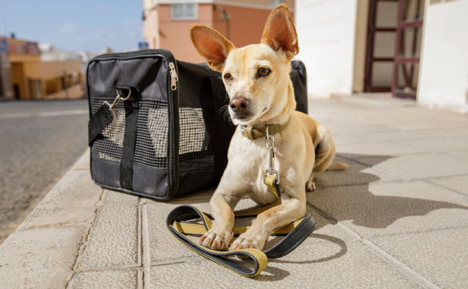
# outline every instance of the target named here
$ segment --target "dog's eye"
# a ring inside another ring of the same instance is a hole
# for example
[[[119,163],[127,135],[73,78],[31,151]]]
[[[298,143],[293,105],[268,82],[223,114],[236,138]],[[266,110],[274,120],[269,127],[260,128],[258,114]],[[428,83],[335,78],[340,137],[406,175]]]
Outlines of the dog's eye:
[[[264,77],[268,75],[271,71],[269,69],[265,68],[260,68],[259,70],[258,68],[258,73],[259,77]]]
[[[227,74],[223,74],[225,75],[223,76],[226,81],[231,81],[233,79],[231,74],[229,73],[225,73]]]

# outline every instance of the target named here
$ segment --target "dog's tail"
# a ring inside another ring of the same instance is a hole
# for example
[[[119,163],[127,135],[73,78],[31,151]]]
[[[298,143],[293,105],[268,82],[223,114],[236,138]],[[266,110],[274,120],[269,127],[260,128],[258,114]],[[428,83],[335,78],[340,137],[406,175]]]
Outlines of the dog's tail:
[[[350,167],[350,166],[344,163],[338,162],[336,163],[331,163],[326,170],[331,170],[338,171],[345,170]]]

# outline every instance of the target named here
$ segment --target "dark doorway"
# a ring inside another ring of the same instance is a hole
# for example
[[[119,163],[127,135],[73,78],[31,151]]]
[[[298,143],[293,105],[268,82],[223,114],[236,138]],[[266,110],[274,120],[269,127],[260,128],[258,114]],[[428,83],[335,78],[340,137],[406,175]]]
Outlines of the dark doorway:
[[[393,71],[392,92],[395,97],[416,99],[417,88],[419,73],[419,67],[422,32],[422,28],[425,5],[425,1],[421,0],[399,0],[398,19],[396,38],[394,67]]]
[[[19,86],[18,84],[14,84],[13,86],[15,99],[20,99],[20,95]]]
[[[368,27],[366,51],[365,76],[364,92],[390,92],[392,87],[393,70],[393,66],[395,51],[395,42],[397,31],[398,5],[398,0],[369,0]]]
[[[393,96],[407,98],[415,99],[417,88],[422,28],[424,9],[424,0],[369,0],[368,28],[366,54],[364,92],[392,92]]]

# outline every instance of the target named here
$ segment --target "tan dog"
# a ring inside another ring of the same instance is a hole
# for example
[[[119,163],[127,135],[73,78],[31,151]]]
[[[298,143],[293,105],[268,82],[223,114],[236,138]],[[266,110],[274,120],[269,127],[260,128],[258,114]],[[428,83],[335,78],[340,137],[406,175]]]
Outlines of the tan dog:
[[[228,154],[229,162],[218,187],[209,204],[215,221],[211,229],[199,241],[203,246],[216,250],[227,250],[233,237],[232,230],[234,223],[233,209],[241,198],[247,195],[260,205],[266,205],[275,201],[275,197],[264,183],[265,171],[269,165],[269,151],[266,146],[265,137],[260,137],[253,140],[242,136],[240,130],[241,125],[256,125],[285,124],[290,120],[289,125],[281,132],[274,134],[276,168],[279,172],[282,204],[259,214],[248,231],[242,234],[231,245],[229,249],[256,248],[261,250],[273,230],[286,225],[304,216],[306,209],[306,189],[313,189],[313,177],[315,173],[330,169],[344,169],[348,166],[341,163],[331,164],[336,151],[335,144],[328,129],[305,114],[295,111],[296,105],[292,83],[289,74],[291,70],[291,60],[299,51],[297,34],[287,6],[283,3],[272,11],[267,21],[260,44],[237,48],[228,40],[216,31],[206,26],[196,25],[190,31],[192,41],[198,52],[205,58],[211,69],[222,73],[223,80],[230,99],[229,112],[234,124],[239,125],[231,141]]]

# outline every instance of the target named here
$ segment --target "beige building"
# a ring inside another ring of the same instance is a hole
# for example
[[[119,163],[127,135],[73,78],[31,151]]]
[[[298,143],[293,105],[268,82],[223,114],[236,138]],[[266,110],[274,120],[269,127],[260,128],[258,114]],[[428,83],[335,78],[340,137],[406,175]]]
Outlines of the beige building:
[[[150,49],[159,48],[165,48],[171,51],[176,59],[196,63],[205,61],[196,51],[191,42],[189,35],[190,28],[196,24],[206,25],[219,31],[238,47],[256,43],[260,41],[266,19],[273,8],[283,2],[287,4],[291,11],[294,11],[294,0],[233,0],[229,1],[207,0],[143,0],[144,28],[144,38],[148,43]]]
[[[419,103],[431,106],[448,108],[464,112],[468,112],[468,38],[466,34],[468,30],[468,0],[296,0],[296,11],[295,20],[301,51],[298,58],[304,61],[307,67],[309,94],[314,97],[329,97],[334,94],[346,94],[366,92],[391,92],[394,96],[414,99]]]
[[[56,99],[79,98],[84,95],[82,82],[81,65],[81,61],[41,61],[41,54],[37,43],[10,38],[0,37],[0,41],[7,42],[7,50],[6,57],[1,60],[8,63],[2,65],[8,68],[4,73],[8,73],[9,84],[11,93],[10,93],[1,96],[5,98],[28,99]]]

